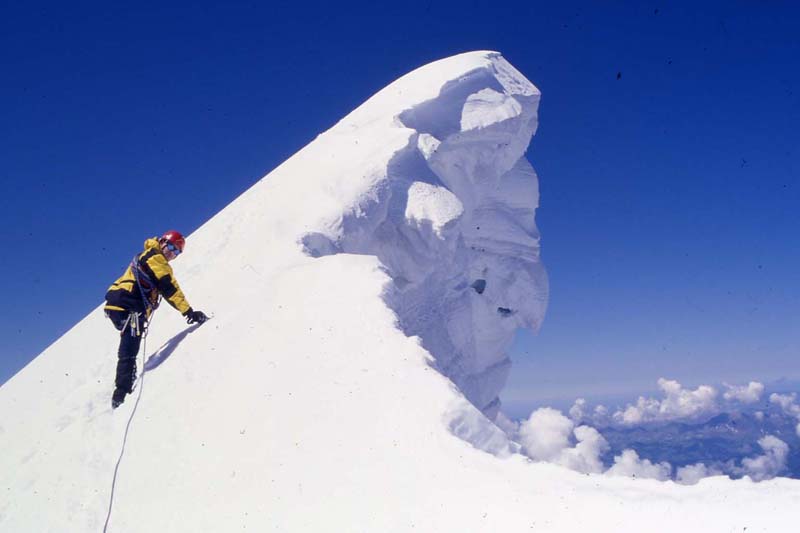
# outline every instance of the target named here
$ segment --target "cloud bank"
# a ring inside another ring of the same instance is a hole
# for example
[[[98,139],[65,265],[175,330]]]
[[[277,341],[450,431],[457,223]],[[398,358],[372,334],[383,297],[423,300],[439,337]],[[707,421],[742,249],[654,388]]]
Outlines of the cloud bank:
[[[575,422],[555,409],[546,407],[535,410],[520,426],[518,437],[524,453],[534,460],[555,463],[582,473],[604,473],[611,475],[658,479],[665,480],[670,478],[672,467],[668,462],[656,463],[639,457],[636,451],[627,449],[613,459],[613,465],[606,470],[602,457],[610,448],[606,440],[597,429],[586,425],[575,426]]]
[[[773,478],[786,470],[790,448],[788,444],[774,435],[768,434],[758,440],[762,454],[743,458],[739,463],[732,459],[726,461],[710,458],[708,462],[698,462],[675,467],[667,461],[657,462],[641,457],[635,449],[626,448],[610,459],[610,445],[601,432],[590,424],[611,430],[614,425],[625,428],[657,422],[698,419],[704,416],[713,416],[738,404],[751,405],[761,400],[765,387],[761,382],[752,381],[745,385],[724,385],[725,391],[721,396],[713,386],[702,385],[694,389],[684,388],[678,381],[661,378],[657,383],[663,394],[662,398],[639,397],[637,402],[609,414],[609,410],[600,404],[592,409],[584,398],[578,398],[565,416],[561,411],[548,407],[536,409],[526,420],[516,423],[503,416],[498,417],[497,424],[519,442],[523,452],[533,460],[555,463],[582,473],[603,473],[607,475],[667,480],[672,479],[683,484],[695,484],[705,477],[724,475],[735,477],[748,476],[756,482]],[[787,415],[795,418],[798,422],[796,430],[800,437],[800,405],[795,394],[771,394],[769,400]],[[763,410],[753,413],[753,419],[763,421],[765,417]]]
[[[575,427],[575,423],[557,410],[550,408],[540,408],[533,412],[528,419],[520,425],[519,439],[525,453],[534,460],[552,462],[583,473],[600,473],[605,468],[600,458],[609,448],[608,443],[595,428],[583,425]]]
[[[664,399],[646,398],[640,396],[635,404],[629,404],[625,409],[614,412],[613,417],[615,422],[625,425],[634,425],[649,422],[657,422],[674,420],[684,418],[694,418],[718,411],[716,400],[718,393],[712,386],[702,385],[694,390],[684,389],[678,381],[661,378],[658,381],[658,386],[664,393]]]
[[[641,459],[636,451],[631,449],[625,449],[620,456],[614,457],[614,463],[608,470],[606,474],[616,476],[623,476],[655,479],[663,481],[670,479],[672,470],[671,465],[667,462],[654,463],[647,459]]]
[[[764,386],[761,382],[751,381],[747,386],[737,386],[726,384],[724,385],[728,390],[723,394],[724,399],[730,401],[738,401],[743,403],[750,404],[758,402],[764,391]]]

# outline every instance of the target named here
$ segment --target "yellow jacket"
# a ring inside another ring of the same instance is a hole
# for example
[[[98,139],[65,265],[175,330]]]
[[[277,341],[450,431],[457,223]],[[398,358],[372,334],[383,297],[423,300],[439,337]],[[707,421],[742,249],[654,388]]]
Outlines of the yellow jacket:
[[[158,305],[159,294],[173,307],[184,314],[191,308],[173,275],[173,271],[161,249],[156,237],[145,240],[144,251],[138,254],[128,267],[123,275],[110,286],[106,295],[106,310],[146,312],[148,316]]]

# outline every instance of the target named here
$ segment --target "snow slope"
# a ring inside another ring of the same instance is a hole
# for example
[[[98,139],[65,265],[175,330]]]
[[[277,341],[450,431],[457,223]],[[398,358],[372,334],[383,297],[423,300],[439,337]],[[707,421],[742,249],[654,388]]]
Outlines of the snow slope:
[[[538,236],[533,218],[538,196],[534,171],[522,156],[536,127],[537,89],[495,52],[472,52],[427,65],[391,84],[251,188],[191,236],[185,253],[173,264],[192,305],[216,315],[204,327],[187,327],[169,307],[157,312],[147,341],[145,375],[136,394],[114,413],[109,405],[118,337],[98,307],[0,389],[0,531],[101,531],[107,518],[116,463],[133,413],[114,489],[109,531],[531,531],[791,531],[797,522],[800,484],[783,478],[761,483],[711,478],[689,487],[654,481],[579,474],[554,465],[530,462],[515,452],[516,448],[491,421],[510,365],[503,352],[516,327],[539,327],[546,304],[546,278],[538,256]]]

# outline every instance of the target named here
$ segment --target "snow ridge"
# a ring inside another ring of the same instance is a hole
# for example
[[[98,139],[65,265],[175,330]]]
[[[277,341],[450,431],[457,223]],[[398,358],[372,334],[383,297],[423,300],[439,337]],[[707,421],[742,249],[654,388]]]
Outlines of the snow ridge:
[[[534,217],[538,201],[537,174],[523,155],[537,126],[538,90],[498,54],[488,53],[482,65],[444,84],[438,94],[393,116],[392,126],[407,135],[407,142],[394,153],[363,203],[343,214],[326,231],[308,232],[301,238],[307,253],[315,257],[339,253],[376,255],[393,281],[384,298],[397,315],[401,329],[408,335],[419,337],[424,348],[434,356],[434,366],[453,381],[469,401],[493,420],[501,406],[498,396],[506,381],[511,365],[506,352],[518,327],[538,329],[544,315],[547,298],[547,277],[539,256],[539,236]],[[464,435],[464,420],[456,416],[450,427]],[[384,91],[402,91],[403,78]],[[347,127],[353,115],[344,119],[337,128]]]

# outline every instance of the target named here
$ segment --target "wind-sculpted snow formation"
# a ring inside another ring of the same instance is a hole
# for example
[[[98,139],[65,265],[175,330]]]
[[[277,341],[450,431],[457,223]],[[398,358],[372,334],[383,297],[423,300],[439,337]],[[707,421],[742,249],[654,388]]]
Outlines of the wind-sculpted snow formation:
[[[406,334],[417,336],[435,359],[435,367],[451,379],[474,405],[493,420],[501,404],[498,397],[512,365],[506,353],[517,328],[539,328],[547,303],[547,278],[539,256],[539,236],[534,217],[538,202],[537,175],[524,155],[537,124],[538,89],[498,54],[489,53],[475,68],[441,84],[433,97],[414,102],[401,109],[385,107],[382,122],[366,125],[358,109],[325,135],[350,135],[354,144],[368,144],[378,128],[391,128],[401,140],[385,160],[377,161],[369,188],[317,231],[303,236],[307,253],[316,256],[340,253],[377,255],[394,283],[385,296]],[[441,65],[432,64],[394,83],[362,106],[373,109],[385,96],[399,94]]]

